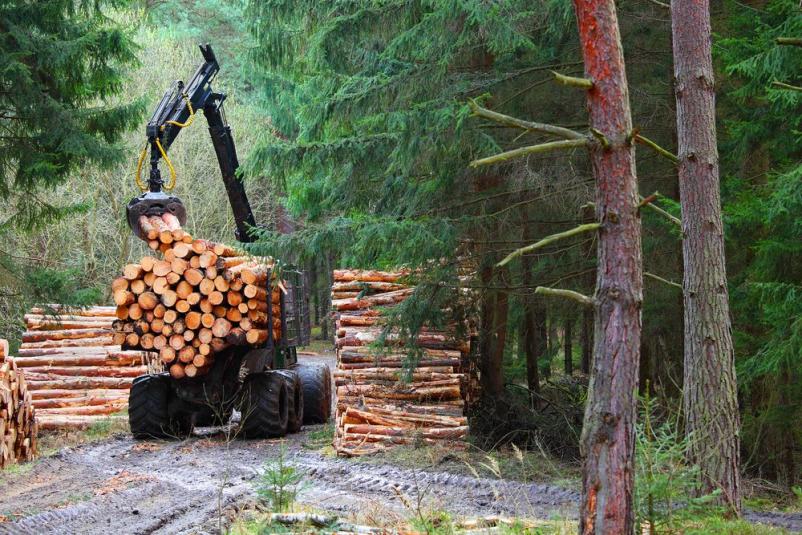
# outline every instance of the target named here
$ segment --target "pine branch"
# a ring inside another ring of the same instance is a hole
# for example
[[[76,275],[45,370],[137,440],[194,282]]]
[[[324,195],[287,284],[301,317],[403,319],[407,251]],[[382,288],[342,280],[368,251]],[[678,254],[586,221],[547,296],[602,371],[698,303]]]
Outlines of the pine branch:
[[[667,285],[672,286],[678,288],[682,291],[682,285],[672,281],[668,280],[649,272],[644,271],[643,274],[644,275]]]
[[[772,81],[771,86],[775,88],[789,90],[793,91],[802,92],[802,87],[784,83],[777,81]]]
[[[675,164],[679,162],[679,158],[674,154],[667,150],[661,147],[653,141],[637,133],[633,136],[634,140],[639,143],[650,148],[658,154],[670,160]]]
[[[586,232],[595,231],[601,227],[601,223],[587,223],[566,231],[548,236],[535,243],[518,249],[509,254],[501,261],[497,265],[497,267],[503,267],[511,261],[519,256],[529,253],[563,239],[575,236]]]
[[[519,148],[492,156],[472,161],[469,166],[475,168],[476,167],[504,162],[508,160],[532,154],[540,154],[558,150],[570,149],[588,146],[590,142],[586,137],[581,139],[571,139],[551,142]]]
[[[584,306],[595,306],[595,299],[575,291],[563,289],[550,288],[539,286],[535,290],[535,294],[538,294],[551,297],[558,297],[570,299],[578,302]]]
[[[472,116],[481,117],[493,121],[506,126],[520,128],[530,132],[536,132],[563,138],[577,140],[586,138],[583,134],[570,129],[548,124],[527,121],[503,114],[489,110],[479,105],[471,98],[468,103],[472,111]]]
[[[589,79],[564,75],[553,70],[552,73],[556,82],[562,85],[588,90],[593,87],[593,81]]]

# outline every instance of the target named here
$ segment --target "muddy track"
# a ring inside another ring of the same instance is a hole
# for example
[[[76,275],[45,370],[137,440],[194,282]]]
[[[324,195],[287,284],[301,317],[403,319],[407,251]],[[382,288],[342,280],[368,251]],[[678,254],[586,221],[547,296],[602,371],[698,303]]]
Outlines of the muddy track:
[[[238,508],[253,502],[259,472],[264,461],[276,455],[280,446],[276,441],[235,441],[227,443],[220,439],[193,439],[182,442],[137,442],[125,436],[78,447],[41,460],[29,471],[5,477],[0,487],[0,512],[14,521],[0,524],[0,533],[179,533],[218,532],[218,520]],[[554,515],[572,516],[577,497],[574,491],[549,486],[467,477],[447,473],[410,470],[387,465],[373,465],[334,458],[306,450],[300,446],[302,434],[289,441],[288,460],[307,474],[300,501],[319,508],[342,513],[361,512],[369,504],[407,517],[410,513],[409,506],[421,502],[428,506],[466,515],[500,513],[542,517]]]
[[[9,521],[0,524],[0,533],[79,533],[94,534],[123,533],[217,533],[234,511],[254,504],[255,490],[264,461],[277,456],[280,446],[278,441],[226,441],[221,438],[195,438],[181,442],[138,442],[124,436],[67,450],[38,461],[29,471],[5,475],[0,483],[0,511]],[[498,514],[574,518],[578,495],[575,491],[552,486],[470,477],[445,472],[407,469],[385,464],[374,465],[335,458],[302,448],[309,431],[295,435],[288,441],[287,460],[305,472],[305,483],[299,502],[345,515],[373,509],[381,519],[395,514],[399,518],[411,516],[419,500],[425,506],[467,516]],[[802,531],[802,514],[746,513],[750,521],[776,525],[794,531]]]

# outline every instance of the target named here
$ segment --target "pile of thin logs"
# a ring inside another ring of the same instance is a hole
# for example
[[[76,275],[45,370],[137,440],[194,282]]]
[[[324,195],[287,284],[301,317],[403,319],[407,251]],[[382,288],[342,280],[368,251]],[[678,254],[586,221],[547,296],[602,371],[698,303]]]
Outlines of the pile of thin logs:
[[[392,445],[460,441],[468,432],[465,410],[463,365],[470,345],[447,332],[422,331],[416,341],[419,357],[414,367],[410,367],[407,352],[394,332],[383,333],[385,322],[383,311],[401,302],[412,294],[414,288],[403,283],[406,272],[390,272],[347,270],[334,270],[333,275],[332,300],[336,325],[337,368],[334,374],[337,396],[336,427],[334,445],[339,454],[347,456],[363,455],[378,452]],[[384,340],[384,348],[375,348],[375,342]]]
[[[50,305],[44,308],[34,308],[24,317],[27,329],[22,338],[23,342],[14,361],[25,374],[40,429],[67,429],[84,428],[108,419],[125,419],[118,413],[127,409],[128,393],[134,378],[148,372],[149,354],[139,351],[123,351],[113,342],[112,323],[116,320],[115,307],[99,306],[84,308],[66,308],[59,305]]]
[[[272,335],[274,340],[281,339],[280,301],[282,284],[277,279],[271,259],[248,256],[226,245],[193,238],[179,227],[176,218],[168,214],[162,217],[140,218],[140,225],[150,247],[164,253],[161,259],[146,255],[136,264],[125,265],[122,276],[112,282],[113,299],[117,306],[114,341],[124,348],[158,352],[160,360],[175,379],[205,375],[213,364],[215,356],[230,346],[261,346]]]
[[[0,339],[0,469],[17,462],[31,461],[36,455],[37,428],[31,396],[24,377],[9,354],[9,349],[7,340]]]

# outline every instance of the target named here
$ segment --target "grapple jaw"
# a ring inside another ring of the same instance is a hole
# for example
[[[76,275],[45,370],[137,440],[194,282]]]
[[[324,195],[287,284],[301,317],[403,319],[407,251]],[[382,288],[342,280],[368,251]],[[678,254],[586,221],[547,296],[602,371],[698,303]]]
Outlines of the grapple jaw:
[[[129,226],[136,236],[143,240],[147,239],[142,233],[139,223],[140,216],[160,216],[166,213],[171,213],[178,219],[182,226],[186,223],[186,212],[182,201],[177,197],[168,195],[162,192],[146,192],[130,201],[126,208],[127,221]]]

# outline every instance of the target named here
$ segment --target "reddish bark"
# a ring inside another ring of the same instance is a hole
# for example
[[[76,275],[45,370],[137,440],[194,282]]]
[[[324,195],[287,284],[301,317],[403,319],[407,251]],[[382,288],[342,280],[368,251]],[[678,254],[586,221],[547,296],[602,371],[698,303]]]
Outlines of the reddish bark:
[[[715,119],[715,96],[711,48],[709,0],[676,0],[671,2],[678,140],[679,184],[682,213],[684,278],[683,283],[685,337],[683,398],[687,432],[690,439],[690,460],[700,466],[702,479],[701,492],[706,494],[720,488],[724,500],[736,511],[740,511],[740,465],[739,414],[724,251],[724,234],[721,213]]]
[[[596,199],[596,216],[602,227],[599,232],[594,357],[582,438],[582,448],[585,458],[579,532],[587,534],[633,533],[634,529],[633,483],[634,430],[641,327],[642,282],[641,239],[634,151],[629,139],[632,129],[626,74],[614,0],[574,0],[586,75],[594,83],[588,94],[590,125],[606,138],[607,146],[597,145],[591,149],[592,167],[597,186]]]

